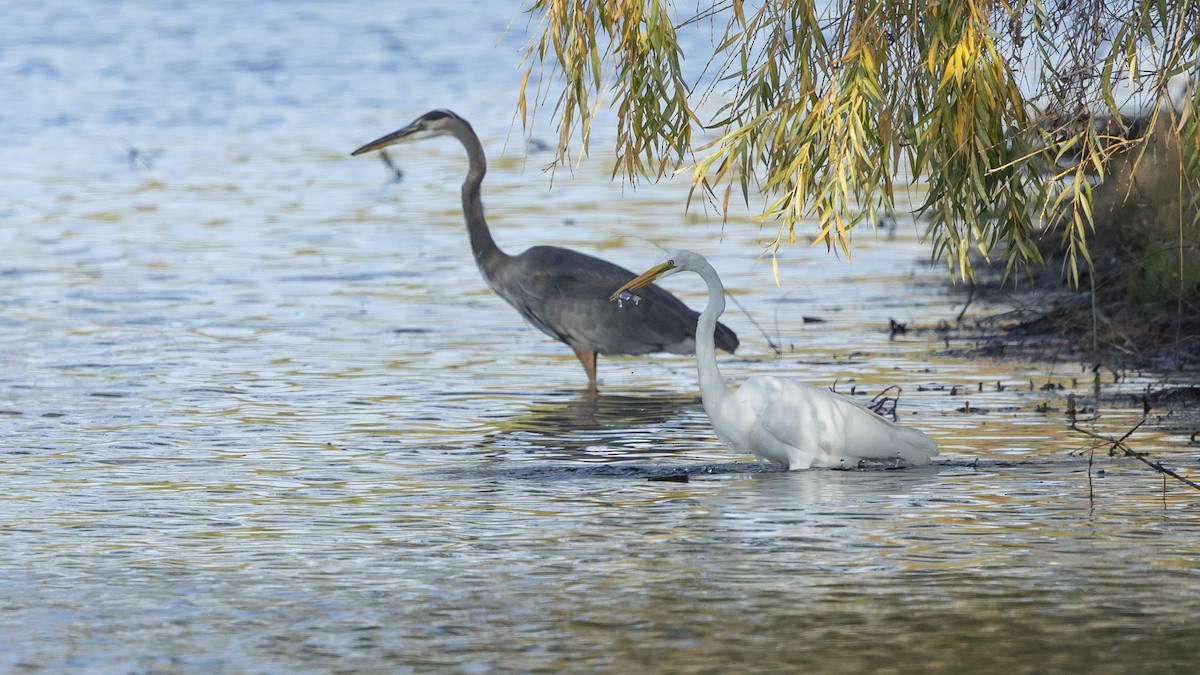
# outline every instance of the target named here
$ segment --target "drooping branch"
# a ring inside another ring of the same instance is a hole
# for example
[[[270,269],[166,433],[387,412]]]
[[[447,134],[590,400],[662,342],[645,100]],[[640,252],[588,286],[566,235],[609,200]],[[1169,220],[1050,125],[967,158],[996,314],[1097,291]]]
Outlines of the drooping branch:
[[[934,4],[886,0],[786,0],[749,6],[741,0],[714,0],[681,17],[670,0],[529,0],[529,11],[542,20],[527,56],[552,68],[554,76],[538,80],[538,97],[558,91],[555,111],[561,162],[575,142],[586,152],[597,109],[606,102],[616,114],[615,173],[657,179],[692,161],[693,191],[727,216],[734,192],[780,229],[770,248],[793,243],[804,226],[813,240],[848,256],[854,228],[896,208],[896,177],[919,183],[922,196],[914,210],[926,216],[933,252],[961,277],[972,276],[972,255],[1001,256],[1010,268],[1042,262],[1038,243],[1053,230],[1063,239],[1069,278],[1077,283],[1092,261],[1086,242],[1095,225],[1093,186],[1105,178],[1112,157],[1128,153],[1153,133],[1177,133],[1186,147],[1198,147],[1197,126],[1185,112],[1176,125],[1148,124],[1136,132],[1124,121],[1131,108],[1156,116],[1161,109],[1186,107],[1185,98],[1170,87],[1200,70],[1200,0],[952,0]],[[710,35],[710,52],[701,56],[702,70],[684,68],[684,44],[693,49]],[[526,110],[527,87],[522,86],[521,109]]]

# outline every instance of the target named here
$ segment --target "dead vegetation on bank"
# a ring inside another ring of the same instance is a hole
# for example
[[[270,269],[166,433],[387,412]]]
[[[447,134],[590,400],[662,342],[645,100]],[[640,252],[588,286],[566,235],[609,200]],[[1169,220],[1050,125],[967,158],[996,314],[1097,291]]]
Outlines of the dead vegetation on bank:
[[[1125,120],[1105,131],[1133,138],[1123,153],[1112,158],[1102,179],[1095,177],[1093,214],[1096,228],[1087,237],[1088,268],[1081,271],[1077,287],[1066,284],[1070,242],[1053,235],[1062,228],[1048,227],[1039,248],[1046,265],[1028,274],[1007,276],[1000,270],[982,271],[966,292],[966,304],[978,301],[1007,307],[975,322],[974,330],[995,332],[985,349],[1005,351],[1016,345],[1044,353],[1022,355],[1046,358],[1056,354],[1095,363],[1114,372],[1130,369],[1200,374],[1200,186],[1190,184],[1186,176],[1198,173],[1190,164],[1200,164],[1200,148],[1180,149],[1180,136],[1165,129],[1146,135],[1148,125],[1189,124],[1188,118],[1160,115],[1153,120]]]
[[[1200,190],[1191,189],[1185,179],[1185,163],[1200,161],[1200,150],[1179,151],[1176,134],[1162,133],[1113,160],[1105,180],[1095,187],[1095,230],[1087,237],[1091,264],[1074,288],[1066,282],[1065,263],[1068,255],[1061,242],[1049,234],[1040,247],[1046,266],[1016,279],[982,266],[974,284],[963,287],[963,310],[956,323],[940,325],[948,354],[966,357],[1014,358],[1077,366],[1071,387],[1089,392],[1066,397],[1068,428],[1086,438],[1088,445],[1079,454],[1088,456],[1089,492],[1095,454],[1129,457],[1145,464],[1165,479],[1200,490],[1188,471],[1177,471],[1138,447],[1136,432],[1148,430],[1183,435],[1188,448],[1200,446]],[[1099,432],[1094,425],[1097,409],[1141,409],[1144,417],[1122,435]],[[1165,383],[1133,392],[1107,393],[1104,385],[1151,373],[1160,375]],[[1136,123],[1128,125],[1126,133],[1140,134]]]

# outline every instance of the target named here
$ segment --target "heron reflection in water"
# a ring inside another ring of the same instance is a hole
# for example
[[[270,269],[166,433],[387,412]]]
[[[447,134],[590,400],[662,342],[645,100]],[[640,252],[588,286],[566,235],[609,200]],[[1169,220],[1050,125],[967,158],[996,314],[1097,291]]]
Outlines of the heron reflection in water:
[[[487,169],[483,147],[468,121],[447,110],[435,110],[424,114],[403,128],[364,145],[351,154],[358,155],[399,143],[447,135],[459,140],[467,152],[469,166],[462,188],[462,208],[476,264],[492,290],[514,307],[531,325],[571,347],[586,372],[589,390],[595,390],[597,355],[635,355],[659,352],[691,354],[695,351],[698,313],[671,294],[652,284],[639,290],[639,301],[618,305],[607,300],[611,290],[634,279],[635,273],[599,258],[556,246],[535,246],[517,255],[508,255],[496,245],[489,230],[481,200],[481,185]],[[739,344],[735,333],[722,324],[716,324],[715,346],[732,353]]]

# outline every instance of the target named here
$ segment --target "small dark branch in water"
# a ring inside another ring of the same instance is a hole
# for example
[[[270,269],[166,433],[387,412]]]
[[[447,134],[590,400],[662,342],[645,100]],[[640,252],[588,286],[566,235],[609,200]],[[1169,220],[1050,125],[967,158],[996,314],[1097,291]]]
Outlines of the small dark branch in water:
[[[389,171],[389,178],[390,182],[397,183],[402,182],[404,175],[403,171],[391,158],[387,151],[380,149],[379,156]]]
[[[153,169],[153,164],[156,157],[159,153],[142,151],[129,144],[126,148],[129,166],[130,170],[136,170],[140,167],[147,169]]]
[[[649,481],[664,482],[690,483],[689,475],[685,473],[681,473],[679,474],[673,474],[661,476],[653,476],[646,479]]]
[[[902,389],[896,385],[891,385],[886,388],[876,395],[867,406],[871,410],[882,417],[890,417],[894,422],[898,420],[898,402]],[[895,396],[887,396],[888,392],[895,390]]]
[[[1094,501],[1093,468],[1095,444],[1094,443],[1090,449],[1088,463],[1088,476],[1089,498],[1089,505],[1094,508]]]
[[[889,317],[889,339],[894,340],[896,335],[905,334],[907,330],[907,326],[905,323],[901,323]]]
[[[1090,437],[1110,444],[1109,453],[1114,455],[1119,448],[1125,456],[1136,459],[1162,474],[1173,478],[1195,489],[1200,490],[1200,485],[1193,481],[1164,466],[1158,461],[1152,461],[1148,459],[1141,453],[1136,452],[1125,443],[1126,439],[1132,435],[1146,420],[1142,419],[1119,439],[1114,439],[1092,432],[1078,428],[1073,420],[1069,428]],[[1090,459],[1089,461],[1089,481],[1090,479]]]
[[[1163,466],[1160,462],[1151,462],[1137,454],[1137,458],[1166,476],[1170,476],[1200,491],[1200,485]]]
[[[962,309],[955,319],[956,323],[961,323],[964,316],[972,302],[975,293],[976,287],[974,282],[971,282],[969,286],[967,300]]]
[[[898,225],[895,219],[892,215],[888,214],[879,219],[876,224],[876,228],[884,230],[887,234],[889,239],[894,239]]]
[[[778,344],[774,342],[764,329],[760,325],[734,296],[726,292],[726,296],[730,298],[733,302],[765,339],[777,358],[782,356],[782,350]]]

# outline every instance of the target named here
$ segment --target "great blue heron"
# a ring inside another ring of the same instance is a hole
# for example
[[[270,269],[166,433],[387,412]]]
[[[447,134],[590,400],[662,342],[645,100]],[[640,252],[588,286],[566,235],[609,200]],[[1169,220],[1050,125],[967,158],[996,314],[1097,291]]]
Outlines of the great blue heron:
[[[704,407],[719,438],[737,452],[751,453],[761,459],[793,470],[814,467],[854,467],[862,460],[901,460],[910,464],[927,464],[938,452],[935,442],[919,430],[894,424],[846,398],[825,389],[783,377],[757,375],[746,380],[740,388],[731,391],[719,371],[711,334],[717,319],[725,309],[724,288],[717,273],[703,256],[689,251],[675,251],[670,258],[617,289],[610,301],[639,290],[660,278],[686,270],[698,273],[708,286],[708,302],[698,321],[696,352],[699,382]]]
[[[481,185],[487,169],[483,147],[468,121],[447,110],[435,110],[424,114],[403,128],[364,145],[351,154],[357,155],[398,143],[440,136],[453,136],[467,151],[469,167],[462,189],[462,206],[471,246],[477,266],[492,290],[514,307],[530,324],[571,347],[587,373],[589,389],[596,389],[596,355],[629,355],[662,352],[693,354],[698,314],[670,293],[651,285],[642,292],[639,302],[620,307],[607,301],[610,290],[632,279],[635,273],[593,256],[554,246],[535,246],[517,255],[507,255],[495,244],[486,222],[481,199]],[[731,353],[738,345],[738,337],[724,325],[716,324],[716,345]]]

